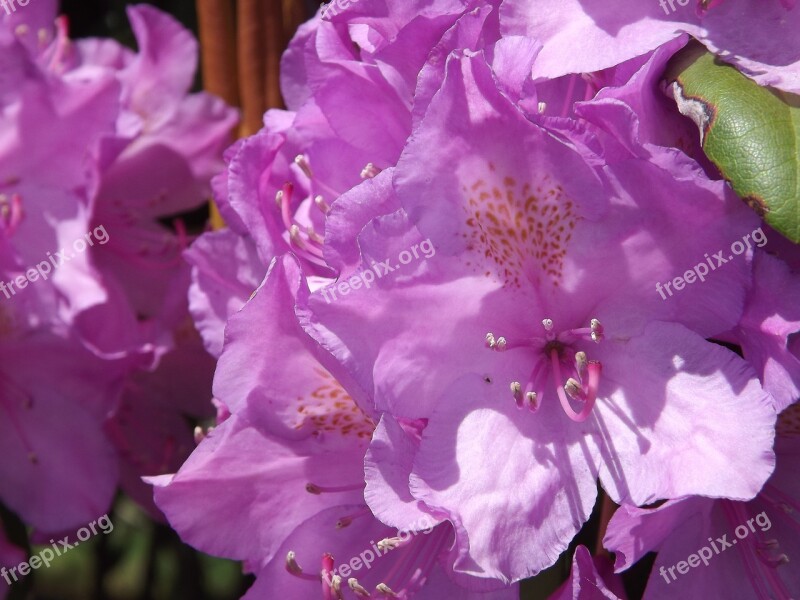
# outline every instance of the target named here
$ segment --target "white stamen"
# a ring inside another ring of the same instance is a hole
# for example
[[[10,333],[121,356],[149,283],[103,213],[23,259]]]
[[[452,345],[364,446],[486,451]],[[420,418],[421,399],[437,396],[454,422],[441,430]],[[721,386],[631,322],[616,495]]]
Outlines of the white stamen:
[[[376,587],[376,591],[385,595],[389,597],[397,597],[399,596],[384,583],[379,583]]]
[[[286,558],[286,567],[287,571],[293,574],[298,575],[303,574],[303,570],[299,565],[296,560],[296,553],[293,551],[288,551]]]
[[[202,427],[198,426],[196,426],[193,433],[194,435],[194,440],[196,444],[200,444],[202,442],[206,435]]]
[[[383,551],[388,551],[393,550],[403,544],[401,538],[385,538],[377,543],[378,548]]]
[[[500,352],[504,351],[506,348],[507,344],[507,340],[503,337],[499,337],[496,341],[496,347],[495,349]]]
[[[301,237],[301,231],[298,225],[292,225],[289,230],[289,233],[292,240],[299,245],[302,245],[303,241]]]
[[[585,375],[588,362],[585,352],[580,351],[575,354],[575,363],[576,371],[582,380]]]
[[[278,207],[281,207],[284,195],[283,190],[279,190],[276,194],[275,200]]]
[[[373,163],[369,162],[364,168],[361,173],[361,179],[370,179],[375,177],[383,171],[379,168],[377,168]]]
[[[496,345],[496,341],[493,333],[490,332],[486,334],[485,338],[487,346],[488,347],[493,349]]]
[[[603,339],[604,335],[604,329],[602,325],[598,319],[594,318],[590,322],[591,332],[592,330],[591,336],[592,340],[598,343]]]
[[[545,111],[547,107],[547,103],[545,102],[539,102],[538,105],[538,112],[542,115]]]
[[[553,330],[554,324],[552,319],[546,318],[542,320],[542,324],[545,330],[549,332]]]
[[[522,387],[520,382],[516,381],[510,383],[510,388],[511,392],[516,404],[519,409],[523,409],[523,402]]]
[[[324,238],[318,234],[312,226],[308,226],[306,229],[306,233],[311,240],[320,244],[324,244]]]
[[[369,598],[370,594],[364,587],[360,585],[357,579],[353,578],[348,578],[348,585],[353,592],[360,596]]]
[[[538,408],[538,397],[536,392],[531,391],[526,393],[525,397],[528,405],[528,408],[532,411],[536,411]]]
[[[321,195],[316,195],[314,199],[315,204],[324,214],[328,214],[331,209],[329,205]]]
[[[342,578],[338,575],[331,576],[331,588],[336,595],[336,600],[344,600],[344,597],[341,591]]]
[[[294,162],[303,172],[311,180],[314,176],[309,163],[306,157],[302,155],[295,156]]]
[[[583,394],[581,386],[579,382],[573,378],[569,378],[565,384],[564,387],[565,392],[574,400],[582,400],[582,394]]]

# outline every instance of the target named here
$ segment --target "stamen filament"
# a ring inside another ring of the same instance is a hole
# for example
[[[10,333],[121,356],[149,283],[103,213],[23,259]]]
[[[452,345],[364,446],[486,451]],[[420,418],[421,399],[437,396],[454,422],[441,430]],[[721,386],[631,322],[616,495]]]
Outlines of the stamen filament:
[[[597,389],[599,383],[600,367],[599,363],[592,361],[589,365],[589,379],[586,392],[586,399],[583,409],[579,412],[575,412],[570,405],[565,389],[556,383],[563,380],[559,356],[557,351],[553,349],[550,354],[552,368],[556,385],[556,389],[562,408],[569,418],[577,422],[582,422],[589,416],[595,404]]]
[[[326,215],[330,212],[331,208],[325,200],[322,195],[316,195],[314,198],[314,202],[318,209]]]
[[[567,90],[565,96],[565,101],[562,107],[561,117],[566,117],[569,115],[573,100],[573,95],[578,77],[577,73],[569,76],[569,81]]]
[[[306,484],[306,491],[311,494],[318,495],[325,493],[337,493],[360,490],[365,488],[366,484],[362,483],[342,486],[320,486],[310,482]]]
[[[371,594],[362,586],[360,584],[356,578],[348,578],[348,585],[351,590],[359,596],[369,598]]]
[[[346,527],[350,525],[355,520],[361,517],[372,515],[372,512],[367,508],[363,509],[363,510],[344,516],[337,520],[336,527],[337,529],[341,529]]]
[[[320,577],[304,573],[302,569],[296,560],[296,555],[294,551],[288,551],[286,559],[286,570],[292,575],[299,578],[310,581],[319,581]]]

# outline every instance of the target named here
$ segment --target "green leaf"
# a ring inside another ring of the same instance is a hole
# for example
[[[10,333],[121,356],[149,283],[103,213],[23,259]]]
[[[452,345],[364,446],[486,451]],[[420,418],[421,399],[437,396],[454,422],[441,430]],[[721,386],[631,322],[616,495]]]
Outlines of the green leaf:
[[[699,126],[703,151],[718,168],[737,194],[774,228],[796,243],[800,243],[800,96],[760,86],[710,53],[700,43],[692,43],[674,57],[667,69],[666,78],[681,113],[690,118]]]

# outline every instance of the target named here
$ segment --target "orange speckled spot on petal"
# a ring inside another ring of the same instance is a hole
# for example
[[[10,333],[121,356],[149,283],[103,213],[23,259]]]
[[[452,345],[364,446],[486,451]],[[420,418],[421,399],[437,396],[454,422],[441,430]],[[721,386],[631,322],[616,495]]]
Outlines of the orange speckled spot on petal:
[[[344,436],[352,435],[366,439],[370,439],[375,428],[374,422],[362,411],[334,378],[325,369],[317,369],[316,371],[321,381],[320,385],[305,397],[298,397],[298,404],[297,411],[302,417],[302,421],[295,426],[298,430],[307,422],[312,423],[316,432],[333,433],[338,433]]]
[[[498,177],[493,173],[491,183],[482,178],[462,188],[467,200],[465,206],[467,230],[463,235],[472,254],[466,263],[488,276],[494,275],[503,279],[507,285],[521,287],[527,283],[542,284],[544,279],[556,287],[560,283],[566,250],[579,217],[576,213],[574,204],[565,194],[564,189],[545,175],[537,185],[529,183],[521,184],[512,176]],[[487,263],[495,267],[487,272]]]

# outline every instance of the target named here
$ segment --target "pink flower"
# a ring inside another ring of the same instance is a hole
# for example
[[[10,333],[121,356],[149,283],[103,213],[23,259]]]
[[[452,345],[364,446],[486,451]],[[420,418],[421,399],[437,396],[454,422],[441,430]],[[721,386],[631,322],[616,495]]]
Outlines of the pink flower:
[[[791,559],[800,552],[799,536],[800,490],[795,473],[796,460],[800,454],[800,405],[795,404],[781,414],[776,442],[777,468],[759,494],[749,502],[703,498],[676,499],[654,509],[637,508],[627,505],[620,508],[611,520],[604,544],[616,554],[616,571],[628,568],[648,552],[658,552],[644,599],[649,600],[682,597],[727,597],[745,600],[770,597],[789,598],[800,586],[800,573],[791,566]]]

